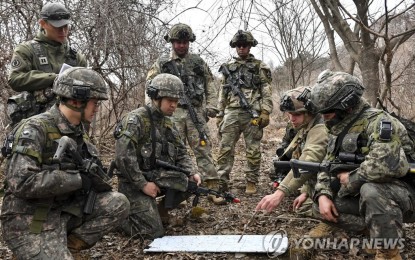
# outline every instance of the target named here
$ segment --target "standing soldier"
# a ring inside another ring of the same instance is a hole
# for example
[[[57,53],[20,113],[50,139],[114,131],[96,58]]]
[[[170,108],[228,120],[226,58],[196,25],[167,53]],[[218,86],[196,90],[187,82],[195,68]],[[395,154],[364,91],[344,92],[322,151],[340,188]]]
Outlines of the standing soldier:
[[[384,111],[373,108],[361,97],[364,91],[362,84],[355,76],[342,72],[330,72],[325,73],[311,91],[311,100],[305,105],[321,113],[329,130],[329,143],[324,163],[336,162],[342,164],[359,163],[358,167],[353,170],[346,170],[340,167],[331,167],[329,171],[319,172],[313,198],[321,218],[327,224],[350,231],[360,232],[367,228],[370,232],[370,238],[376,250],[376,259],[402,259],[399,252],[399,246],[403,246],[401,240],[404,236],[403,223],[415,221],[414,209],[415,190],[410,181],[401,178],[408,174],[408,165],[407,156],[413,156],[414,148],[405,128],[399,121]],[[335,189],[335,182],[339,183],[340,188]]]
[[[116,164],[119,171],[119,191],[125,194],[131,203],[131,210],[128,221],[122,224],[123,231],[130,236],[140,235],[152,239],[165,235],[162,220],[167,221],[168,216],[167,210],[175,207],[191,195],[187,192],[188,186],[188,180],[194,181],[199,185],[201,181],[199,174],[188,174],[172,169],[178,167],[192,173],[192,161],[181,138],[170,117],[177,107],[179,99],[183,94],[183,84],[179,78],[170,74],[163,73],[156,76],[147,87],[146,91],[151,100],[151,104],[137,109],[128,113],[117,127],[115,132],[116,142]],[[158,205],[155,199],[157,195],[167,195]],[[167,193],[169,189],[176,191],[172,199]],[[166,202],[170,199],[174,202],[170,206]]]
[[[12,121],[12,125],[18,123],[21,119],[44,112],[55,103],[55,96],[52,91],[53,82],[59,73],[63,64],[65,63],[71,66],[77,66],[86,67],[87,63],[85,57],[70,46],[67,38],[70,27],[70,13],[61,3],[48,3],[42,7],[39,21],[40,27],[40,31],[34,39],[20,44],[15,48],[11,62],[11,70],[9,75],[8,82],[12,89],[21,93],[8,99],[8,113]]]
[[[305,99],[310,90],[303,87],[300,87],[286,92],[281,99],[280,108],[281,112],[287,112],[292,126],[296,133],[285,150],[283,154],[290,154],[290,158],[313,162],[321,162],[325,155],[328,139],[328,133],[320,114],[316,114],[306,110],[303,101],[297,99],[301,94]],[[312,197],[312,192],[314,188],[316,180],[316,174],[302,174],[300,178],[294,178],[292,170],[290,170],[273,194],[265,196],[256,206],[256,210],[266,210],[270,212],[280,205],[286,195],[297,195],[300,188],[302,193],[294,200],[294,209],[298,211],[307,198]],[[305,206],[301,209],[302,213],[306,212],[311,212],[311,206],[312,202],[310,199],[309,207]]]
[[[217,123],[221,137],[220,148],[218,159],[218,171],[221,181],[222,189],[227,190],[228,188],[229,175],[233,167],[235,150],[235,144],[243,132],[246,148],[247,168],[245,171],[245,176],[247,181],[245,194],[255,194],[257,191],[256,185],[259,179],[261,158],[260,145],[263,134],[263,128],[269,124],[269,115],[273,109],[271,88],[270,84],[272,79],[269,67],[260,60],[256,59],[250,52],[251,47],[255,47],[258,43],[254,38],[250,32],[239,30],[234,36],[230,42],[230,46],[236,49],[238,56],[235,60],[223,65],[220,70],[224,74],[223,83],[220,90],[218,108]]]
[[[208,117],[215,117],[217,113],[216,105],[217,93],[215,88],[212,74],[206,62],[198,55],[189,53],[189,42],[195,41],[196,37],[188,25],[179,23],[173,26],[168,34],[164,38],[167,42],[171,42],[172,46],[172,53],[163,55],[153,64],[147,76],[148,83],[157,75],[161,73],[168,73],[179,77],[182,81],[184,85],[184,96],[180,99],[178,107],[173,115],[172,119],[185,143],[187,141],[195,156],[198,167],[208,188],[216,190],[219,188],[219,178],[215,168],[214,162],[211,151],[211,143],[209,139],[209,131],[206,122]],[[210,195],[209,198],[216,204],[221,204],[225,203],[224,199]]]
[[[88,139],[83,127],[82,121],[91,121],[98,108],[100,100],[107,100],[107,87],[105,81],[97,72],[82,67],[73,67],[62,72],[54,83],[53,92],[59,99],[59,103],[46,112],[21,121],[12,131],[13,138],[8,139],[13,143],[6,143],[6,148],[10,149],[6,166],[5,191],[1,213],[1,223],[4,240],[17,259],[72,259],[81,250],[90,248],[106,234],[126,219],[129,211],[129,203],[126,197],[120,193],[111,191],[111,186],[107,181],[107,176],[103,174],[96,147]],[[90,195],[96,195],[95,201],[90,199]],[[67,146],[69,149],[57,150]],[[53,154],[58,156],[58,162]],[[62,154],[61,160],[57,154]]]

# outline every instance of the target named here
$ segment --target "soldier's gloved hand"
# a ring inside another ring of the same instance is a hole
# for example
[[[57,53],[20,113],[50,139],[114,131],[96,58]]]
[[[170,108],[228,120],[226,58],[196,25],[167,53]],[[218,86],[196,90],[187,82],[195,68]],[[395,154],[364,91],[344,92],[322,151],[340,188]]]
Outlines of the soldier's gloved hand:
[[[207,108],[206,111],[206,115],[211,118],[215,118],[217,113],[218,113],[218,110],[214,108]]]
[[[263,110],[262,110],[260,115],[259,118],[259,123],[258,123],[261,128],[263,128],[267,126],[267,124],[268,126],[270,121],[269,117],[269,113],[267,111]]]

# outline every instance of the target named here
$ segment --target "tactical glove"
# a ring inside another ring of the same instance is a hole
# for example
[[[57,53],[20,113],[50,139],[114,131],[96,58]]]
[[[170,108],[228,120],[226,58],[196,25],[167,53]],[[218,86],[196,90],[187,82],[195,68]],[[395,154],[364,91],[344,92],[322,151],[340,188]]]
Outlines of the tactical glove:
[[[269,125],[270,120],[269,117],[269,112],[268,112],[264,110],[262,110],[260,115],[259,118],[259,124],[260,128],[263,128]]]

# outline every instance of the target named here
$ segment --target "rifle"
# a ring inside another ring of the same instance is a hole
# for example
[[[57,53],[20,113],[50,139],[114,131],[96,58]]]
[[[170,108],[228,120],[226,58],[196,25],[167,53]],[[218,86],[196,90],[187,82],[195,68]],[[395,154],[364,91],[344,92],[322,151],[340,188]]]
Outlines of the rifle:
[[[251,122],[252,125],[258,126],[259,122],[258,117],[259,119],[259,114],[250,106],[244,94],[241,90],[241,86],[247,86],[247,84],[241,79],[240,72],[237,78],[232,77],[228,69],[224,63],[220,68],[219,71],[220,72],[225,76],[227,80],[227,84],[223,87],[226,88],[230,88],[233,95],[238,96],[239,98],[239,103],[242,108],[251,114],[252,119]]]
[[[192,206],[195,207],[198,205],[199,199],[200,196],[204,196],[213,195],[224,198],[226,202],[240,203],[240,200],[232,194],[228,192],[224,192],[224,193],[214,190],[197,186],[196,182],[188,181],[187,192],[195,195],[195,196],[192,202]],[[175,208],[181,201],[176,201],[176,194],[180,194],[180,191],[168,188],[165,193],[165,208],[170,209]],[[189,175],[190,171],[157,159],[156,161],[156,165],[163,168],[172,170],[184,173],[184,174]]]
[[[87,199],[83,211],[86,214],[91,214],[96,200],[97,194],[95,190],[99,188],[100,191],[110,190],[112,189],[111,184],[107,183],[110,179],[104,171],[94,160],[90,159],[84,159],[78,151],[76,141],[66,136],[62,136],[58,142],[58,147],[53,157],[52,162],[56,164],[61,164],[64,153],[67,152],[71,157],[74,161],[78,169],[82,174],[86,174],[91,176],[100,178],[100,187],[92,187],[87,193]]]
[[[185,92],[186,92],[180,100],[180,102],[183,106],[187,108],[189,115],[199,134],[200,144],[201,146],[205,146],[207,144],[208,138],[206,133],[203,129],[204,124],[200,121],[194,107],[188,97],[193,95],[195,87],[194,86],[194,82],[192,78],[190,77],[186,77],[186,79],[179,70],[175,61],[173,60],[168,63],[171,64],[172,71],[172,74],[180,78],[183,83],[185,87]]]
[[[299,178],[302,173],[312,173],[325,172],[329,173],[333,177],[337,177],[337,174],[341,172],[351,172],[359,168],[361,163],[365,160],[363,155],[357,155],[349,153],[345,153],[341,152],[338,157],[338,161],[317,163],[297,160],[292,158],[289,163],[293,171],[294,178]],[[415,174],[415,163],[409,163],[409,167],[408,174]]]
[[[273,181],[273,188],[278,188],[278,187],[283,180],[287,175],[291,169],[290,163],[289,161],[281,160],[274,159],[273,161],[275,173],[275,178]]]

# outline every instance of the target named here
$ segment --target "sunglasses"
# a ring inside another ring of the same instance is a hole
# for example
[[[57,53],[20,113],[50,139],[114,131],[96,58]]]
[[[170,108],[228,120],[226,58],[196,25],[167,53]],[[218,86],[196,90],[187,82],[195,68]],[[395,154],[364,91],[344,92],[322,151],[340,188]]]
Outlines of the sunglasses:
[[[70,18],[70,14],[65,12],[60,12],[56,13],[50,14],[45,14],[47,20],[66,20]]]
[[[236,44],[236,47],[239,48],[245,48],[249,46],[249,44],[247,43],[240,43]]]

